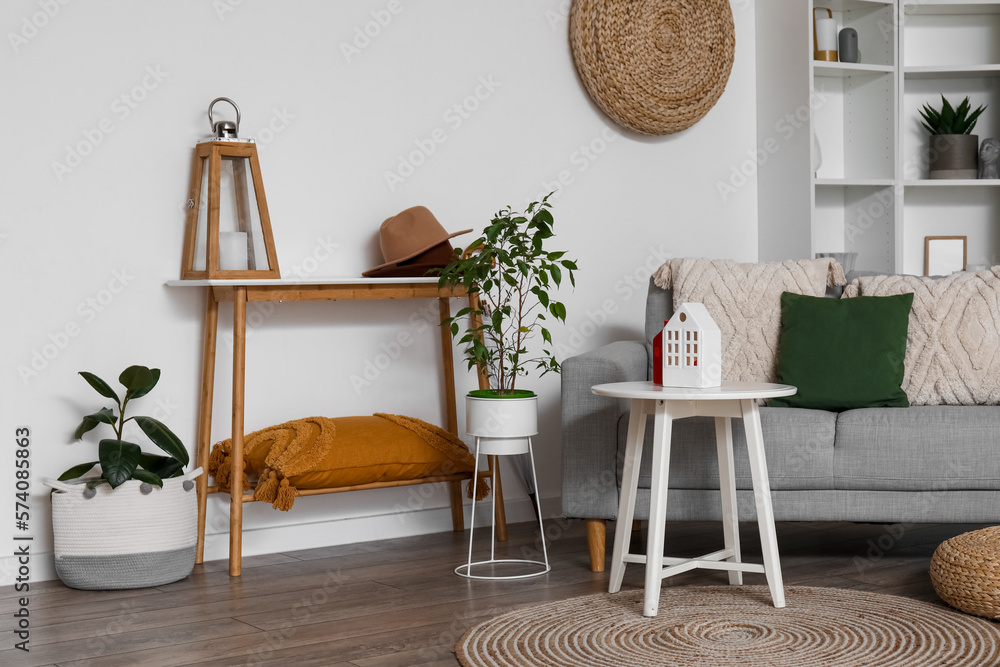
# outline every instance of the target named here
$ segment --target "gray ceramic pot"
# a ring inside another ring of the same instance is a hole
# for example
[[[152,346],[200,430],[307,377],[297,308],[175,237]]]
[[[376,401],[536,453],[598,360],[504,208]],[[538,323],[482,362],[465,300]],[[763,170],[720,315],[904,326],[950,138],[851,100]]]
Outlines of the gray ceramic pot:
[[[978,158],[979,142],[978,135],[935,135],[931,137],[930,164],[929,179],[976,179],[978,175]]]

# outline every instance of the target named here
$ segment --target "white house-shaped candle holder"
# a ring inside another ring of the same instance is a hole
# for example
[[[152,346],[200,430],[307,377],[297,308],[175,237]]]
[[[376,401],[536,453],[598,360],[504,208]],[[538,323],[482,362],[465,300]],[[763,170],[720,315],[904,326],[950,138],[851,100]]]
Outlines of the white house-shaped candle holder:
[[[721,331],[702,303],[683,303],[663,328],[662,335],[662,382],[663,386],[701,388],[721,386],[721,360],[722,356]]]

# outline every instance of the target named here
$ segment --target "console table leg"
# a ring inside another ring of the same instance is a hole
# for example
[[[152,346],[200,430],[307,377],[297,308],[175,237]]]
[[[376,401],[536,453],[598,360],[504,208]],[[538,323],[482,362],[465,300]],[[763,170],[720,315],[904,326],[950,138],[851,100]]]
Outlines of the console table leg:
[[[231,506],[230,513],[230,549],[229,572],[231,576],[239,576],[241,572],[243,481],[243,457],[245,378],[245,359],[247,291],[245,287],[236,287],[234,298],[234,334],[232,412],[232,450],[231,454],[232,468],[230,487]]]
[[[738,506],[736,492],[733,450],[732,425],[731,419],[727,417],[715,417],[715,424],[720,490],[721,494],[723,527],[725,548],[734,550],[734,555],[726,559],[729,562],[741,562],[738,516]],[[731,585],[742,585],[742,571],[729,571],[729,581]]]
[[[493,490],[495,505],[494,520],[497,541],[504,542],[508,540],[507,528],[501,478],[499,467],[500,462],[498,456],[490,454],[489,459],[490,469],[493,475]]]
[[[451,333],[448,327],[440,326],[440,332],[444,378],[444,388],[447,430],[458,436],[457,406],[454,365]],[[450,303],[448,298],[438,298],[440,322],[450,317]]]
[[[769,482],[758,407],[755,400],[741,400],[741,405],[748,446],[750,467],[752,476],[766,577],[774,605],[779,608],[786,606],[779,560]]]
[[[644,608],[643,615],[654,618],[657,614],[662,580],[666,514],[672,427],[672,419],[668,402],[662,399],[656,401],[654,429],[651,492],[645,579]]]
[[[209,451],[211,444],[211,434],[214,388],[217,335],[218,305],[212,288],[206,288],[206,308],[204,326],[204,337],[201,396],[199,414],[199,431],[196,452],[196,464],[205,472],[196,479],[196,490],[198,501],[198,526],[195,563],[203,563],[204,554],[207,504],[208,466]]]
[[[453,528],[453,532],[462,532],[464,529],[464,521],[463,498],[461,486],[461,481],[450,481],[449,486],[450,500],[452,512]]]

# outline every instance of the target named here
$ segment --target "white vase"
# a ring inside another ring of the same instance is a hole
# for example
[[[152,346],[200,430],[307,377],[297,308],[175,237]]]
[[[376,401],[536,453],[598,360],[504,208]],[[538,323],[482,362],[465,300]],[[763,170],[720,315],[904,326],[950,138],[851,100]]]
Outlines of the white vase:
[[[529,449],[528,438],[537,434],[537,396],[518,398],[486,398],[466,396],[466,410],[467,434],[478,438],[480,453],[490,455],[510,455],[528,453]]]

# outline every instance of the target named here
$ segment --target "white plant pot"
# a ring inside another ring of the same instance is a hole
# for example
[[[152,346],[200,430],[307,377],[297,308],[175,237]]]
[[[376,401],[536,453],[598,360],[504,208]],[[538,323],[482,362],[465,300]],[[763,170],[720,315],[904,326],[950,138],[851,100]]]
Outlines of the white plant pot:
[[[106,484],[98,485],[92,498],[84,496],[86,484],[70,484],[49,479],[42,481],[53,490],[51,498],[56,573],[67,586],[78,589],[101,590],[151,587],[173,582],[188,576],[194,565],[197,535],[197,494],[192,480],[202,474],[202,468],[198,468],[184,476],[164,480],[162,489],[154,486],[149,493],[141,493],[141,482],[131,479],[113,490]]]
[[[529,449],[528,438],[537,434],[537,396],[521,398],[485,398],[466,396],[466,409],[467,433],[477,438],[481,454],[494,455],[510,455],[528,453]]]

